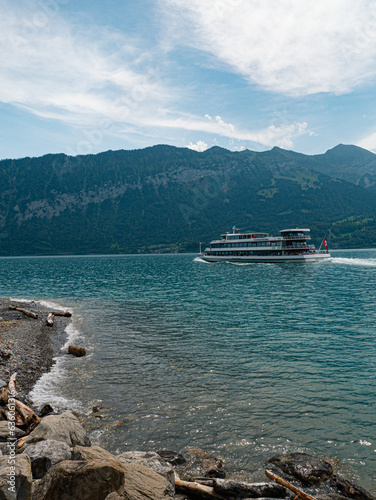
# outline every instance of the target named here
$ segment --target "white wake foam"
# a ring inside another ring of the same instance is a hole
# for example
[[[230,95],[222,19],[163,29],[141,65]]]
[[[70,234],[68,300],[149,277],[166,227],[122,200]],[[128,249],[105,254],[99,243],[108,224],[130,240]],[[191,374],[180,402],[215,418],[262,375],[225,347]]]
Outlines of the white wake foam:
[[[352,258],[333,258],[333,256],[330,260],[332,263],[337,264],[356,266],[369,267],[376,267],[376,259],[372,258],[368,259]]]
[[[206,261],[197,256],[198,257],[196,257],[192,260],[195,262],[206,263],[210,263]]]

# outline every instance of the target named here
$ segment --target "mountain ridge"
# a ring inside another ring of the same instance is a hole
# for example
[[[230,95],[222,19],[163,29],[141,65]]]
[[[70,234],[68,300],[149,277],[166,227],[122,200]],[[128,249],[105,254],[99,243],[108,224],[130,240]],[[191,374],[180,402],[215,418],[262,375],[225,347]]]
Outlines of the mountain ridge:
[[[372,180],[374,166],[368,151],[356,147],[346,156],[347,146],[340,145],[324,154],[310,156],[278,148],[260,153],[248,150],[234,152],[215,146],[203,152],[166,145],[159,145],[137,150],[111,150],[93,155],[70,156],[63,154],[48,154],[43,157],[0,160],[0,255],[111,253],[162,251],[196,251],[197,241],[208,241],[235,224],[244,228],[274,233],[286,226],[304,225],[310,227],[317,239],[326,233],[332,246],[348,247],[376,245],[376,195],[373,182],[359,182],[365,175]],[[352,179],[339,178],[338,172]]]

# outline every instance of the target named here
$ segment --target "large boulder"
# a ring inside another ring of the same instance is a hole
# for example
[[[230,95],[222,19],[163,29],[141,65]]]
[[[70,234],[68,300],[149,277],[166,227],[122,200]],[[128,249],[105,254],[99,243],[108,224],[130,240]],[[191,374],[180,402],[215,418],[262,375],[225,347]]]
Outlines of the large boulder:
[[[327,462],[320,458],[311,456],[311,455],[304,453],[289,453],[285,454],[278,454],[267,461],[271,463],[287,474],[299,480],[303,485],[317,485],[332,476],[333,472],[332,466]]]
[[[175,476],[174,471],[171,465],[162,459],[157,453],[153,452],[133,451],[125,452],[117,456],[122,462],[131,463],[139,463],[161,475],[166,478],[171,485],[172,490],[176,489],[175,488]]]
[[[98,459],[86,461],[64,461],[50,468],[45,476],[35,487],[32,500],[54,500],[68,498],[83,500],[117,500],[121,499],[132,500],[173,500],[173,493],[167,480],[153,471],[139,464],[121,462],[120,460],[102,460]]]
[[[75,446],[72,450],[72,460],[93,460],[97,459],[108,460],[117,460],[117,457],[113,455],[109,452],[99,446],[86,447],[84,446]]]
[[[243,498],[260,498],[264,497],[277,498],[287,498],[288,496],[286,489],[281,485],[274,483],[250,483],[238,481],[219,479],[213,479],[213,487],[215,492],[227,498],[228,497],[240,499]]]
[[[90,461],[63,461],[50,468],[42,480],[36,486],[33,493],[33,500],[54,500],[66,498],[85,500],[100,500],[105,499],[107,495],[113,492],[121,491],[124,483],[124,473],[120,463],[115,461],[95,460]]]
[[[14,426],[14,423],[9,421],[0,421],[0,442],[7,442],[8,438],[10,437],[18,439],[24,436],[25,436],[25,432],[22,430]],[[12,435],[11,433],[12,430]]]
[[[29,435],[23,444],[21,450],[23,451],[26,447],[39,441],[52,440],[64,442],[69,446],[73,447],[78,445],[83,446],[90,446],[91,443],[85,430],[77,418],[70,412],[66,412],[60,415],[50,415],[43,418],[38,426]]]
[[[32,476],[30,460],[28,456],[24,455],[18,455],[10,457],[0,457],[0,500],[31,500]]]
[[[39,479],[43,478],[46,472],[54,465],[62,461],[71,459],[72,453],[70,446],[62,441],[50,440],[42,441],[28,446],[23,453],[29,456],[31,463],[32,474],[34,479]]]
[[[134,463],[127,463],[123,462],[124,478],[124,482],[123,497],[127,500],[173,500],[174,496],[174,491],[171,487],[171,485],[164,477],[150,469],[140,464]]]

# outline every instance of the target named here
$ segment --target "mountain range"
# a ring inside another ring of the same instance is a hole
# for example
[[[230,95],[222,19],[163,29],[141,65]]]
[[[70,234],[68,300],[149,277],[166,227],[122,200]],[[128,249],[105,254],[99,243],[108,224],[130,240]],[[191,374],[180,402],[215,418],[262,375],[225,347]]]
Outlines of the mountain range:
[[[197,251],[200,241],[205,243],[236,225],[240,229],[276,233],[282,229],[301,226],[310,228],[314,243],[319,244],[325,234],[331,248],[352,248],[376,246],[376,155],[357,146],[339,145],[323,154],[310,156],[277,148],[264,152],[245,151],[233,152],[217,147],[201,152],[164,145],[137,150],[123,150],[73,157],[62,154],[50,154],[37,158],[8,159],[0,161],[0,255],[30,255],[124,253],[175,251]]]

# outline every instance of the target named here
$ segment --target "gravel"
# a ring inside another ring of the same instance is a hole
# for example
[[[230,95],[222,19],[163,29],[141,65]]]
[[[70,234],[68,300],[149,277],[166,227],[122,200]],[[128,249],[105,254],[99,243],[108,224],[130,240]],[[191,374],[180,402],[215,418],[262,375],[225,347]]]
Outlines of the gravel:
[[[17,371],[16,386],[18,391],[24,396],[28,394],[42,374],[49,371],[54,363],[54,357],[60,352],[60,347],[66,340],[65,329],[71,318],[59,317],[55,316],[53,328],[46,326],[47,310],[42,308],[38,303],[28,303],[12,302],[8,299],[0,298],[0,378],[7,382],[13,373]],[[24,316],[21,312],[8,310],[10,304],[38,313],[38,319],[34,319]]]

